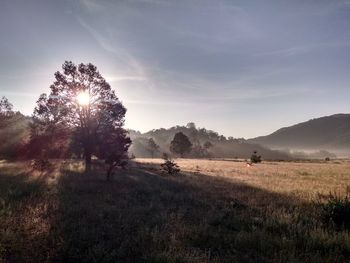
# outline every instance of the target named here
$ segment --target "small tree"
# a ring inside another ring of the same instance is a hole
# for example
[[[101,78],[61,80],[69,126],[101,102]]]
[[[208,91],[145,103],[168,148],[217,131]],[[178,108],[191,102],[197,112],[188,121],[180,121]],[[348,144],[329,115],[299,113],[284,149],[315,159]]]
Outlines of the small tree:
[[[250,159],[251,161],[251,163],[260,163],[261,161],[261,156],[259,155],[258,157],[257,152],[258,151],[254,151]]]
[[[0,101],[0,114],[1,118],[10,116],[14,114],[13,109],[13,105],[9,102],[7,98],[3,96]]]
[[[23,157],[25,150],[25,145],[28,137],[27,130],[29,119],[20,113],[13,111],[13,107],[6,97],[2,97],[0,100],[0,159],[12,159],[16,158]]]
[[[0,128],[6,128],[6,127],[8,124],[8,122],[15,113],[13,111],[13,106],[8,100],[6,97],[2,97],[0,101]]]
[[[106,173],[106,179],[109,180],[111,179],[116,168],[120,168],[124,169],[128,163],[129,158],[127,152],[131,142],[130,138],[128,136],[127,131],[120,127],[115,127],[111,125],[103,128],[98,136],[98,141],[99,139],[97,154],[98,159],[104,159],[107,166]]]
[[[148,150],[151,154],[152,158],[154,158],[154,154],[158,152],[160,147],[158,147],[160,146],[156,144],[153,138],[150,138],[148,141],[148,146],[147,148]]]
[[[187,136],[181,132],[177,132],[179,133],[176,133],[170,145],[170,151],[176,154],[179,154],[183,159],[184,154],[190,152],[192,147],[192,144]]]
[[[162,169],[169,174],[176,174],[180,172],[179,166],[165,153],[163,153],[163,155],[164,163],[160,165]]]

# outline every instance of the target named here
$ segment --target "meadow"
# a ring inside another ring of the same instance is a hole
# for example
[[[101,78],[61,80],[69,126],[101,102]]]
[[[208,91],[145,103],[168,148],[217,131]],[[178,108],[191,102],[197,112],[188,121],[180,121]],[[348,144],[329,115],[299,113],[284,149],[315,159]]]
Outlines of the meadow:
[[[45,172],[33,171],[28,162],[0,162],[0,262],[285,262],[347,262],[350,258],[350,231],[324,222],[321,216],[322,206],[330,192],[344,198],[348,194],[350,182],[350,160],[295,162],[265,162],[248,167],[243,160],[216,160],[176,159],[182,171],[177,175],[168,175],[160,170],[161,159],[135,159],[126,170],[118,171],[113,180],[107,183],[102,167],[94,167],[90,174],[83,174],[83,164],[78,161],[56,161],[51,169]]]

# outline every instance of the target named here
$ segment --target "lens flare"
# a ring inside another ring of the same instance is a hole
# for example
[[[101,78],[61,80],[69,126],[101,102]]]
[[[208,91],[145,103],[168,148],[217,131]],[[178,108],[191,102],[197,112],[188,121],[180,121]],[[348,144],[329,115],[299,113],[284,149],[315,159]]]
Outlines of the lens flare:
[[[89,104],[90,100],[90,97],[88,93],[86,92],[81,92],[77,95],[77,99],[78,103],[82,106],[85,106]]]

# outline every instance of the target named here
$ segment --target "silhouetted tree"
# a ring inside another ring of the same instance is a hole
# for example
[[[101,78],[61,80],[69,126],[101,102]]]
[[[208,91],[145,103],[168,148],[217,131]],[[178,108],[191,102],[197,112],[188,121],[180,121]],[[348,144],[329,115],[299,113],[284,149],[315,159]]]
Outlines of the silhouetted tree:
[[[98,146],[103,140],[98,136],[105,136],[104,129],[112,130],[117,132],[110,136],[115,139],[122,129],[126,110],[119,100],[110,86],[98,71],[96,67],[90,63],[77,65],[67,60],[62,66],[62,71],[55,72],[55,81],[50,87],[51,91],[49,97],[43,95],[39,98],[38,105],[34,113],[35,116],[46,129],[52,125],[57,125],[65,127],[69,130],[78,133],[83,151],[85,160],[86,170],[90,170],[92,154],[99,152]],[[81,94],[85,94],[85,99],[84,103],[78,100]],[[110,152],[109,147],[113,147],[114,144],[109,146],[105,144],[105,151]],[[119,145],[119,149],[125,149],[124,145]],[[120,155],[112,154],[116,159]],[[124,143],[122,139],[120,143]]]
[[[13,110],[13,106],[8,100],[5,96],[3,96],[0,101],[0,114],[1,118],[10,116],[14,114]]]
[[[10,103],[6,97],[2,97],[0,101],[0,128],[3,128],[7,126],[8,122],[8,121],[13,114],[14,116],[13,107],[11,103]]]
[[[16,159],[20,157],[24,157],[24,153],[26,141],[28,136],[28,125],[29,121],[28,118],[23,115],[19,112],[14,112],[13,107],[6,97],[2,97],[0,101],[0,159]]]
[[[188,124],[187,122],[186,128],[191,129],[196,129],[196,126],[194,122],[189,122]]]
[[[125,169],[126,165],[129,158],[127,153],[130,145],[131,141],[128,135],[127,131],[120,127],[111,126],[108,122],[104,122],[104,127],[98,131],[98,141],[96,154],[99,159],[103,159],[107,165],[106,175],[106,179],[109,180],[112,178],[114,170],[118,167]]]
[[[259,156],[257,155],[257,151],[254,151],[250,159],[251,159],[251,163],[260,163],[261,161],[261,156]]]
[[[189,139],[184,133],[180,132],[179,132],[177,133],[176,133],[170,145],[170,151],[174,153],[179,154],[182,159],[185,153],[189,153],[191,150],[192,144]]]
[[[151,154],[152,158],[154,158],[154,154],[159,151],[159,147],[160,149],[159,145],[156,144],[153,138],[150,138],[148,141],[147,150],[148,148],[148,150]]]

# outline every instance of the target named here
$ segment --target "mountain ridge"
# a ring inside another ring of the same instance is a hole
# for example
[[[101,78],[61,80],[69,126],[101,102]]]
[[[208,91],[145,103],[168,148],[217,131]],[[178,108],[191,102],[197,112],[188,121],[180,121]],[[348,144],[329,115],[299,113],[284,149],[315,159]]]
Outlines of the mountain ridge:
[[[286,127],[281,128],[270,134],[265,136],[260,136],[246,140],[251,143],[257,143],[270,148],[275,149],[309,150],[338,150],[342,151],[350,149],[350,114],[346,113],[339,113],[335,114],[311,119],[310,120]]]

